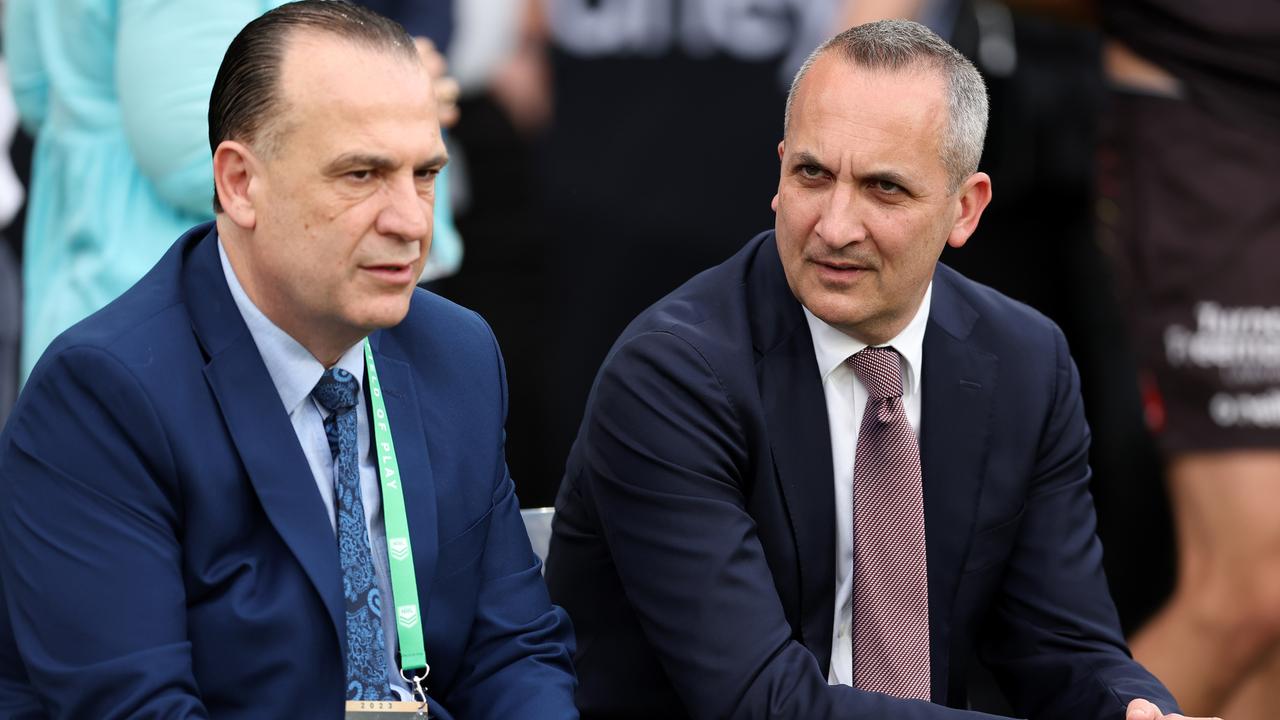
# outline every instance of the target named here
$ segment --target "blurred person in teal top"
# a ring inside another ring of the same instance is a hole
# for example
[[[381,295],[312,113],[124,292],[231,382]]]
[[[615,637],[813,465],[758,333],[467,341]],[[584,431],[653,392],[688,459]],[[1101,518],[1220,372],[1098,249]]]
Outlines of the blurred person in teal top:
[[[207,146],[207,106],[214,75],[231,38],[249,21],[281,3],[277,0],[222,0],[213,3],[158,0],[6,0],[4,22],[4,42],[15,98],[25,127],[36,136],[26,236],[21,374],[23,379],[54,336],[101,307],[139,279],[186,228],[212,218],[212,168]]]

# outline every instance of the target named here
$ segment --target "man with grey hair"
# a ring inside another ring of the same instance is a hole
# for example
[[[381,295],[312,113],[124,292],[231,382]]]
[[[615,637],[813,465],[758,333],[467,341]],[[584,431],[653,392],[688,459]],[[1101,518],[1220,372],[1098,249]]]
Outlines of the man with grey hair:
[[[936,720],[989,717],[967,711],[968,661],[975,654],[995,673],[1017,713],[1036,718],[1147,719],[1177,710],[1165,688],[1128,656],[1104,579],[1089,488],[1088,437],[1075,370],[1061,333],[1047,318],[937,263],[944,245],[964,246],[991,197],[990,178],[977,170],[988,107],[983,82],[969,62],[920,24],[890,21],[854,27],[820,47],[800,71],[789,98],[773,231],[759,235],[728,261],[697,276],[639,316],[617,341],[598,374],[559,494],[547,575],[553,598],[570,612],[578,633],[579,708],[584,718],[835,718]]]

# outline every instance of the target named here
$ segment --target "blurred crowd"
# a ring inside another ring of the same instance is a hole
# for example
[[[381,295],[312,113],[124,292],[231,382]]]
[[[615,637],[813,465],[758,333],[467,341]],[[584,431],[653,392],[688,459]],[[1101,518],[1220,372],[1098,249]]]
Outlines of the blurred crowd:
[[[1093,442],[1094,493],[1112,589],[1138,658],[1164,680],[1189,712],[1262,719],[1280,698],[1280,287],[1271,270],[1280,259],[1280,196],[1271,184],[1280,166],[1280,7],[1262,1],[1054,0],[369,0],[366,4],[406,25],[445,81],[436,88],[459,112],[445,120],[451,160],[438,203],[427,288],[481,313],[500,339],[510,381],[507,460],[526,508],[552,504],[594,374],[610,345],[635,314],[772,225],[784,100],[794,71],[815,46],[846,26],[883,16],[923,21],[975,62],[988,83],[992,117],[981,167],[993,179],[994,199],[972,241],[942,261],[1047,314],[1064,329],[1079,367]],[[0,174],[0,425],[14,402],[21,380],[53,338],[134,283],[184,229],[213,216],[205,111],[213,75],[228,41],[250,19],[280,2],[228,0],[219,3],[5,0],[0,138],[11,150]],[[983,701],[1000,708],[994,688]]]

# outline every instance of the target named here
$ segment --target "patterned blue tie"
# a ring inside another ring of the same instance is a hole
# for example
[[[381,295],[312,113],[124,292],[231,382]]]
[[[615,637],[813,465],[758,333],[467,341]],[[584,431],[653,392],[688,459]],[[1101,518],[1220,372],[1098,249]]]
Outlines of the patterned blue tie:
[[[340,368],[331,368],[324,374],[312,393],[321,406],[329,411],[324,426],[335,467],[335,496],[338,546],[343,577],[348,645],[347,670],[347,700],[394,700],[389,687],[381,613],[381,600],[375,577],[373,561],[366,531],[365,516],[360,489],[357,432],[357,403],[358,383],[350,373]]]

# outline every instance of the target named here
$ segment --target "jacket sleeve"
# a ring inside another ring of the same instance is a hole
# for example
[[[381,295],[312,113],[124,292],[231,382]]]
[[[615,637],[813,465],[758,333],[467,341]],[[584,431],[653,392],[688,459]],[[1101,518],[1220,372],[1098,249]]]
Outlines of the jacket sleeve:
[[[744,481],[752,464],[771,463],[770,457],[750,457],[740,412],[714,369],[694,345],[669,332],[650,332],[628,340],[605,362],[578,442],[585,443],[585,464],[577,483],[593,501],[618,576],[646,637],[692,718],[823,720],[829,718],[936,720],[990,717],[913,700],[901,700],[840,685],[828,685],[813,654],[793,637],[745,498]]]
[[[13,630],[7,612],[0,612],[0,716],[9,720],[43,720],[46,716],[39,699],[32,687],[14,641]]]
[[[1096,535],[1096,518],[1089,487],[1091,474],[1088,464],[1090,438],[1080,394],[1079,377],[1060,330],[1053,328],[1053,387],[1051,411],[1043,423],[1028,497],[996,604],[979,649],[980,657],[992,668],[1011,703],[1021,714],[1046,720],[1088,718],[1100,720],[1123,720],[1125,707],[1133,698],[1147,698],[1168,714],[1178,708],[1167,691],[1155,678],[1130,658],[1103,571],[1101,545]]]
[[[49,81],[40,50],[36,19],[38,0],[9,0],[4,3],[3,32],[4,59],[7,66],[14,99],[24,129],[30,134],[35,135],[44,121],[48,108]]]
[[[179,542],[182,522],[177,485],[163,427],[134,377],[113,355],[93,348],[72,348],[47,357],[35,371],[0,441],[0,575],[15,645],[33,689],[52,718],[206,718],[192,670]]]
[[[575,720],[578,716],[573,700],[576,681],[571,660],[574,650],[573,630],[566,612],[552,605],[541,573],[542,564],[532,551],[504,454],[507,391],[505,371],[496,340],[485,326],[496,360],[497,381],[500,389],[500,424],[494,430],[492,439],[497,460],[493,477],[492,502],[487,515],[487,531],[479,564],[480,584],[473,615],[473,623],[457,680],[446,699],[450,711],[460,718],[483,720],[527,719],[532,720]]]

